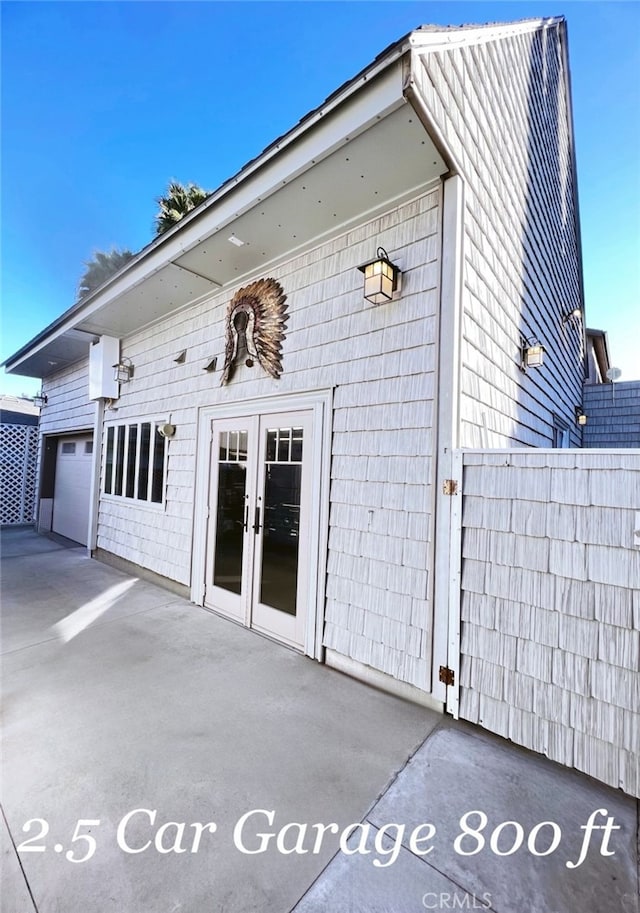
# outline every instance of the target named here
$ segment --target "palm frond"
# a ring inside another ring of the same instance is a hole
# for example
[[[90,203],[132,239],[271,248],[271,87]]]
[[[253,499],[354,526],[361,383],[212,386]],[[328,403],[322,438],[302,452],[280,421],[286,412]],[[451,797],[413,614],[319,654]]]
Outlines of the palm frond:
[[[206,200],[210,193],[199,186],[192,183],[185,185],[173,180],[169,182],[166,193],[156,200],[159,208],[156,214],[154,227],[156,235],[162,234],[178,222],[187,214]]]
[[[96,251],[90,260],[84,262],[86,268],[79,281],[78,286],[77,301],[82,299],[93,292],[117,272],[135,256],[130,250],[124,250],[113,249],[109,252]]]

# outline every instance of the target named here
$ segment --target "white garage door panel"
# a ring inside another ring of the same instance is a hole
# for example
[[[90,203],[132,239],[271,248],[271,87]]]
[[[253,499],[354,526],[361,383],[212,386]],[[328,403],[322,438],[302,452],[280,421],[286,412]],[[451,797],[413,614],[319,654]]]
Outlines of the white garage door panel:
[[[58,439],[52,526],[53,531],[85,546],[88,541],[88,525],[93,457],[92,452],[92,434]]]

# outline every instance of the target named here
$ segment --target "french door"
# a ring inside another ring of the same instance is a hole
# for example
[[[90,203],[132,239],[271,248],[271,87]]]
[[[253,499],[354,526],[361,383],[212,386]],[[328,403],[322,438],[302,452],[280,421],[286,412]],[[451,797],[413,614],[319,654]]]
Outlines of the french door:
[[[209,500],[205,573],[205,605],[294,647],[304,649],[305,626],[309,613],[309,577],[311,556],[312,454],[313,412],[297,411],[212,420]]]

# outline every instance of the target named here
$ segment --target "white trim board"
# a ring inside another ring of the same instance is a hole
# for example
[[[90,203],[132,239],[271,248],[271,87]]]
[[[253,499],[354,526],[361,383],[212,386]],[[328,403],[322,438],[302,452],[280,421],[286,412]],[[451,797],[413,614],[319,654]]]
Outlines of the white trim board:
[[[460,347],[462,296],[464,182],[458,174],[444,180],[440,314],[438,362],[438,398],[436,457],[436,476],[434,500],[435,522],[435,552],[434,569],[432,678],[431,687],[433,697],[444,702],[455,696],[455,689],[448,688],[438,679],[439,666],[448,666],[456,671],[458,664],[451,638],[460,627],[459,618],[451,632],[452,610],[450,551],[454,529],[453,500],[460,497],[462,478],[453,474],[458,467],[454,464],[453,453],[459,444]],[[458,481],[458,494],[449,496],[442,492],[446,478]]]

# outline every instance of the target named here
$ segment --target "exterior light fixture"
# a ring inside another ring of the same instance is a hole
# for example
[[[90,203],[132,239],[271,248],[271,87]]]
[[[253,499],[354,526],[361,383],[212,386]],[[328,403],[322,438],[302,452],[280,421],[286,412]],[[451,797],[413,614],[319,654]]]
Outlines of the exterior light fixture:
[[[521,346],[521,363],[520,367],[523,372],[530,367],[540,367],[543,365],[545,348],[538,340],[532,337],[530,340],[523,339]]]
[[[364,298],[373,304],[381,304],[392,300],[399,293],[401,270],[391,262],[384,248],[378,247],[375,259],[357,267],[365,275],[364,288]]]
[[[119,383],[127,383],[132,378],[134,371],[134,367],[129,358],[123,358],[118,364],[113,365],[114,371],[114,379]]]
[[[45,395],[42,391],[37,394],[33,397],[33,402],[37,408],[41,408],[48,403],[48,398],[46,394]]]
[[[583,426],[587,424],[588,417],[581,406],[575,406],[575,415],[576,421],[578,425]]]
[[[562,320],[563,327],[570,321],[580,319],[582,316],[582,311],[580,307],[576,307],[567,313],[563,315]]]

